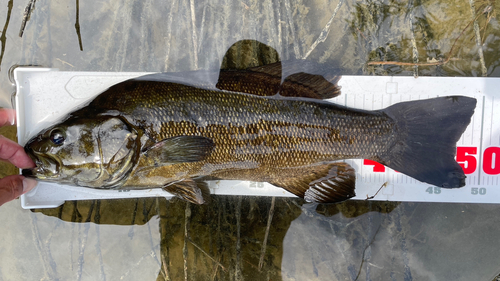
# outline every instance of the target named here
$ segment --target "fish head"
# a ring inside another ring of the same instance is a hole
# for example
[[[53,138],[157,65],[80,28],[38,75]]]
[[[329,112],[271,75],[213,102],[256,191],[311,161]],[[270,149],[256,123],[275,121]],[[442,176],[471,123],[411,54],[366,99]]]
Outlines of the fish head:
[[[106,116],[99,116],[95,117],[70,117],[62,122],[42,131],[25,145],[24,149],[36,164],[36,168],[23,170],[23,175],[36,178],[40,180],[64,184],[97,188],[111,188],[120,186],[126,179],[128,175],[133,168],[140,152],[140,141],[137,133],[122,117]]]

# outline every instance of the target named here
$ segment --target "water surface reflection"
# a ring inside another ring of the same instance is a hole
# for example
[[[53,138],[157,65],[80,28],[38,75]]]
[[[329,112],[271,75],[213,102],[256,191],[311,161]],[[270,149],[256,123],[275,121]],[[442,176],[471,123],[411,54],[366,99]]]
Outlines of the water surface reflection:
[[[472,260],[494,259],[497,250],[490,244],[498,242],[495,236],[499,207],[495,205],[373,202],[369,201],[352,201],[331,205],[307,205],[300,199],[276,198],[274,207],[270,198],[214,196],[210,206],[196,206],[177,200],[150,199],[86,201],[67,203],[57,209],[36,211],[62,220],[83,223],[70,224],[60,221],[50,233],[37,221],[48,221],[34,214],[33,220],[43,246],[40,254],[47,259],[48,264],[57,264],[57,269],[49,269],[50,275],[61,278],[87,272],[91,278],[102,280],[131,275],[149,270],[158,273],[158,280],[204,280],[441,280],[449,278],[460,280],[473,280],[482,275],[486,280],[495,274],[495,267],[483,266],[481,272]],[[70,236],[61,239],[69,244],[70,251],[61,249],[60,237],[64,229],[71,229]],[[120,272],[113,270],[118,264],[116,258],[129,265],[127,270]],[[269,213],[273,212],[271,227],[267,228]],[[49,253],[60,253],[51,257]]]
[[[160,198],[107,201],[68,202],[59,208],[34,212],[21,210],[17,201],[4,205],[0,210],[2,241],[0,248],[3,258],[0,279],[95,280],[308,280],[490,280],[500,272],[497,256],[498,250],[498,205],[361,202],[348,202],[331,206],[307,207],[298,199],[276,198],[271,226],[265,241],[272,198],[255,198],[214,196],[210,206],[191,206],[179,200],[169,201]],[[367,63],[375,60],[414,61],[425,62],[445,58],[461,31],[481,11],[485,1],[467,1],[452,3],[448,1],[359,1],[242,1],[107,1],[79,4],[79,37],[75,30],[76,7],[74,2],[39,1],[31,15],[21,39],[18,35],[27,1],[0,0],[1,45],[0,60],[0,104],[9,108],[12,89],[6,70],[13,64],[41,65],[72,71],[179,71],[218,67],[226,49],[238,40],[252,38],[273,46],[283,60],[304,57],[342,70],[343,74],[412,75],[477,76],[500,76],[500,27],[495,13],[478,17],[479,40],[474,29],[467,30],[458,42],[456,51],[449,63],[439,66],[411,67],[394,65],[368,67]],[[2,166],[1,176],[18,172],[15,168]],[[11,138],[15,138],[15,130],[8,129]],[[261,264],[264,242],[266,246]]]
[[[356,249],[361,249],[356,241],[365,241],[371,233],[374,226],[361,221],[360,217],[371,212],[388,215],[398,203],[373,204],[369,202],[352,202],[334,205],[319,205],[317,214],[315,206],[303,205],[303,200],[291,198],[271,198],[212,196],[211,204],[201,206],[190,204],[178,199],[168,201],[158,198],[123,200],[108,200],[69,202],[55,209],[39,209],[34,211],[74,224],[68,224],[77,231],[72,232],[71,247],[79,249],[78,253],[71,258],[78,266],[68,272],[54,269],[51,275],[62,278],[67,274],[81,276],[81,272],[91,269],[85,260],[91,258],[85,253],[87,249],[96,250],[96,256],[102,261],[115,254],[104,241],[110,238],[103,236],[101,228],[107,229],[111,225],[128,226],[127,237],[114,237],[122,243],[113,243],[112,249],[123,243],[124,248],[136,248],[138,243],[153,253],[151,262],[160,264],[158,276],[159,280],[179,280],[187,277],[188,280],[280,280],[283,270],[285,279],[292,277],[298,280],[308,277],[310,273],[290,269],[302,264],[303,259],[309,259],[304,249],[297,245],[312,246],[316,249],[321,249],[333,243],[337,243],[340,238],[330,231],[345,233],[343,224],[356,225],[355,232],[351,234],[355,241],[343,241]],[[99,278],[117,276],[107,270],[106,263],[101,263]],[[141,239],[137,241],[136,235],[144,235],[144,228],[146,224],[149,232],[149,244]],[[346,269],[360,268],[360,260],[352,259]],[[57,240],[48,239],[46,247],[58,249]],[[315,254],[322,259],[334,253],[328,253],[323,250]],[[60,264],[64,261],[47,256],[49,263]],[[96,240],[89,244],[89,231],[95,231]],[[311,232],[297,241],[297,233],[310,230]],[[326,232],[322,229],[326,223],[332,228]],[[325,235],[329,237],[322,241],[316,240]],[[330,261],[328,267],[334,266],[336,262]],[[316,272],[316,277],[325,275]],[[345,274],[342,269],[337,274]],[[368,230],[365,236],[363,228]],[[53,234],[61,232],[54,230]],[[97,277],[97,271],[92,276]],[[119,231],[123,235],[126,231]]]

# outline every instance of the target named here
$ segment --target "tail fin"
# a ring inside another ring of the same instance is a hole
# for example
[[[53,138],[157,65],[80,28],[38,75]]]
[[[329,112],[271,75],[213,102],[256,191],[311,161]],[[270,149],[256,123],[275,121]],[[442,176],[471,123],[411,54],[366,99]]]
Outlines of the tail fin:
[[[470,122],[476,105],[476,99],[462,96],[451,96],[399,103],[382,110],[396,122],[396,142],[385,155],[380,155],[377,161],[391,168],[423,182],[446,188],[455,188],[464,186],[466,177],[461,167],[454,159],[456,152],[456,143]]]

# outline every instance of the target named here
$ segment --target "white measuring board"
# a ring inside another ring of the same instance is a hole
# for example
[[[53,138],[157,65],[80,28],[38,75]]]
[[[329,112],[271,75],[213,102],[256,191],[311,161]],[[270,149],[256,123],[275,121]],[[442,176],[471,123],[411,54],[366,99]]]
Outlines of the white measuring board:
[[[371,110],[381,109],[398,102],[452,95],[463,95],[477,98],[477,106],[471,122],[457,144],[457,160],[462,166],[467,176],[466,186],[456,189],[445,189],[422,183],[375,162],[364,160],[346,160],[356,171],[356,199],[363,200],[376,194],[380,187],[385,184],[373,200],[432,202],[500,203],[500,111],[494,108],[500,108],[500,78],[419,77],[361,76],[343,76],[338,84],[342,87],[342,95],[329,101],[350,107]],[[33,136],[82,104],[87,102],[110,86],[128,79],[144,75],[149,73],[83,72],[66,72],[55,69],[19,67],[14,70],[17,89],[16,98],[18,141],[22,146]],[[169,198],[173,196],[160,189],[117,191],[58,185],[54,183],[39,182],[35,189],[21,197],[22,208],[48,208],[58,206],[69,200],[77,200],[148,197],[161,196]],[[213,194],[228,195],[273,196],[296,196],[282,189],[269,184],[243,181],[210,181],[209,186]],[[196,75],[188,81],[199,79],[199,83],[206,85],[207,81],[215,83],[213,71],[204,76]],[[174,81],[183,80],[187,75],[165,74]]]

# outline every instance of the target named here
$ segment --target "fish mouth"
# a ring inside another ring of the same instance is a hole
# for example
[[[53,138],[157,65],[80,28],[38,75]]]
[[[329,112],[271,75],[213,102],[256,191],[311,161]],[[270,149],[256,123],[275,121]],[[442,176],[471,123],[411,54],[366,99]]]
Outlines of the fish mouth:
[[[25,151],[30,158],[32,159],[35,164],[35,168],[26,169],[22,169],[22,175],[26,177],[42,179],[50,179],[57,178],[59,174],[59,169],[60,165],[59,161],[47,154],[34,151],[30,147],[25,147]]]

